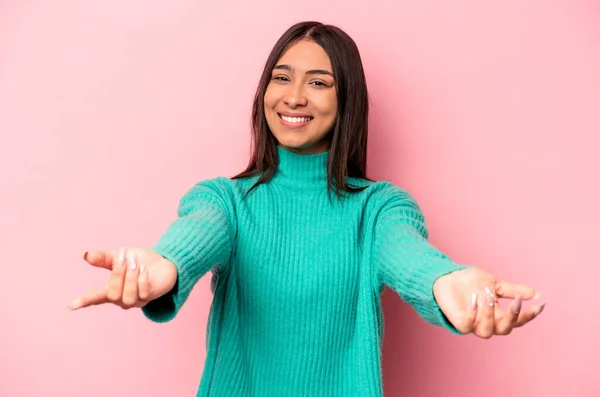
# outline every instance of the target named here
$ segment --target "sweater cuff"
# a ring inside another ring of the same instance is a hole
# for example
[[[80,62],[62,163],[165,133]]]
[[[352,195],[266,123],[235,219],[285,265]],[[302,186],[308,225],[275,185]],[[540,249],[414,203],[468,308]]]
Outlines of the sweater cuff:
[[[431,323],[442,327],[455,334],[463,335],[446,317],[440,308],[435,298],[433,287],[436,280],[441,277],[455,271],[464,269],[467,266],[459,265],[449,260],[442,259],[434,266],[424,269],[423,273],[419,279],[425,288],[421,289],[426,294],[422,297],[423,303],[420,307],[421,316],[427,321]]]
[[[169,251],[168,247],[162,247],[158,245],[151,249],[173,263],[177,270],[177,278],[173,289],[163,296],[149,302],[141,309],[143,314],[151,321],[159,323],[164,323],[172,320],[177,314],[183,303],[181,298],[180,279],[181,270],[177,256],[172,248]]]
[[[166,322],[172,320],[177,314],[187,299],[198,280],[215,266],[223,265],[228,259],[231,248],[231,244],[227,220],[222,213],[217,210],[205,207],[200,215],[181,218],[175,222],[152,249],[154,251],[173,263],[177,271],[177,279],[174,288],[165,295],[150,302],[142,308],[143,314],[149,319],[155,322]]]

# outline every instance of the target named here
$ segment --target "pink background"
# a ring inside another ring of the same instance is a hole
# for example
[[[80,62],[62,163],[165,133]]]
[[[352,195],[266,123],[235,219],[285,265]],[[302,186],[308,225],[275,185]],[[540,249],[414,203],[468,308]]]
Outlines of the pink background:
[[[174,217],[179,197],[198,180],[239,172],[248,160],[250,103],[263,63],[276,38],[292,23],[313,18],[341,26],[357,41],[364,59],[372,101],[370,175],[377,179],[389,179],[409,190],[421,204],[431,229],[432,242],[459,262],[478,265],[512,281],[531,284],[541,289],[548,308],[538,320],[509,336],[488,340],[455,336],[421,321],[395,294],[385,293],[384,383],[388,396],[502,397],[507,396],[600,396],[600,346],[597,336],[600,314],[598,303],[600,199],[600,3],[568,0],[432,1],[300,2],[110,1],[98,2],[29,0],[0,2],[0,126],[3,153],[0,157],[0,242],[3,254],[0,299],[0,397],[43,396],[194,396],[203,366],[206,318],[211,299],[207,277],[201,281],[177,320],[161,326],[148,321],[138,312],[107,306],[71,313],[64,308],[78,294],[104,283],[109,273],[85,266],[81,258],[84,250],[153,244]]]

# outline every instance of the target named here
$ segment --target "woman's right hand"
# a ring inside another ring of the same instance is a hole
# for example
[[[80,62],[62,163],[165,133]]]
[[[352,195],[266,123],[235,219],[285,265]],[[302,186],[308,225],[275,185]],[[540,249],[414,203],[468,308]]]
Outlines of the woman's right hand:
[[[173,263],[160,255],[150,250],[142,248],[122,248],[117,251],[88,251],[84,256],[84,260],[93,266],[107,269],[111,271],[107,285],[103,288],[91,290],[74,300],[68,307],[72,310],[107,303],[112,303],[126,309],[143,307],[149,302],[167,294],[175,285],[177,278],[177,269]]]

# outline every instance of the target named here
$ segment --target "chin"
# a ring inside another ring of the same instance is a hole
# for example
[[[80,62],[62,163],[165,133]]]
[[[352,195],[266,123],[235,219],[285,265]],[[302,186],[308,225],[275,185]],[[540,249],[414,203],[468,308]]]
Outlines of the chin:
[[[327,136],[320,136],[324,134],[316,134],[310,131],[303,131],[299,130],[293,131],[279,131],[271,129],[272,133],[279,145],[289,150],[301,153],[317,153],[325,151],[329,149],[329,143],[326,139]]]
[[[279,145],[282,147],[291,151],[298,152],[305,152],[310,150],[311,149],[311,145],[306,145],[290,143],[283,141],[279,141]]]
[[[314,143],[312,142],[307,142],[299,143],[295,141],[282,139],[278,141],[280,146],[284,147],[284,148],[294,152],[305,154],[311,154],[323,152],[328,149],[328,145],[325,145],[321,142]]]
[[[285,133],[278,133],[274,135],[277,142],[282,146],[293,148],[305,148],[311,146],[311,143],[306,141],[303,137],[293,134]]]

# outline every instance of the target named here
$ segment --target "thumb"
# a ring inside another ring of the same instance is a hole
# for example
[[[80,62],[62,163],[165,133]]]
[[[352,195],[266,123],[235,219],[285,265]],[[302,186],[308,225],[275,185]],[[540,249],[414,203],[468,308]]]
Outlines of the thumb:
[[[126,248],[122,248],[117,251],[113,250],[109,251],[87,251],[84,255],[83,259],[91,265],[97,267],[104,268],[112,271],[114,264],[118,262],[122,262],[125,260],[126,252]]]

